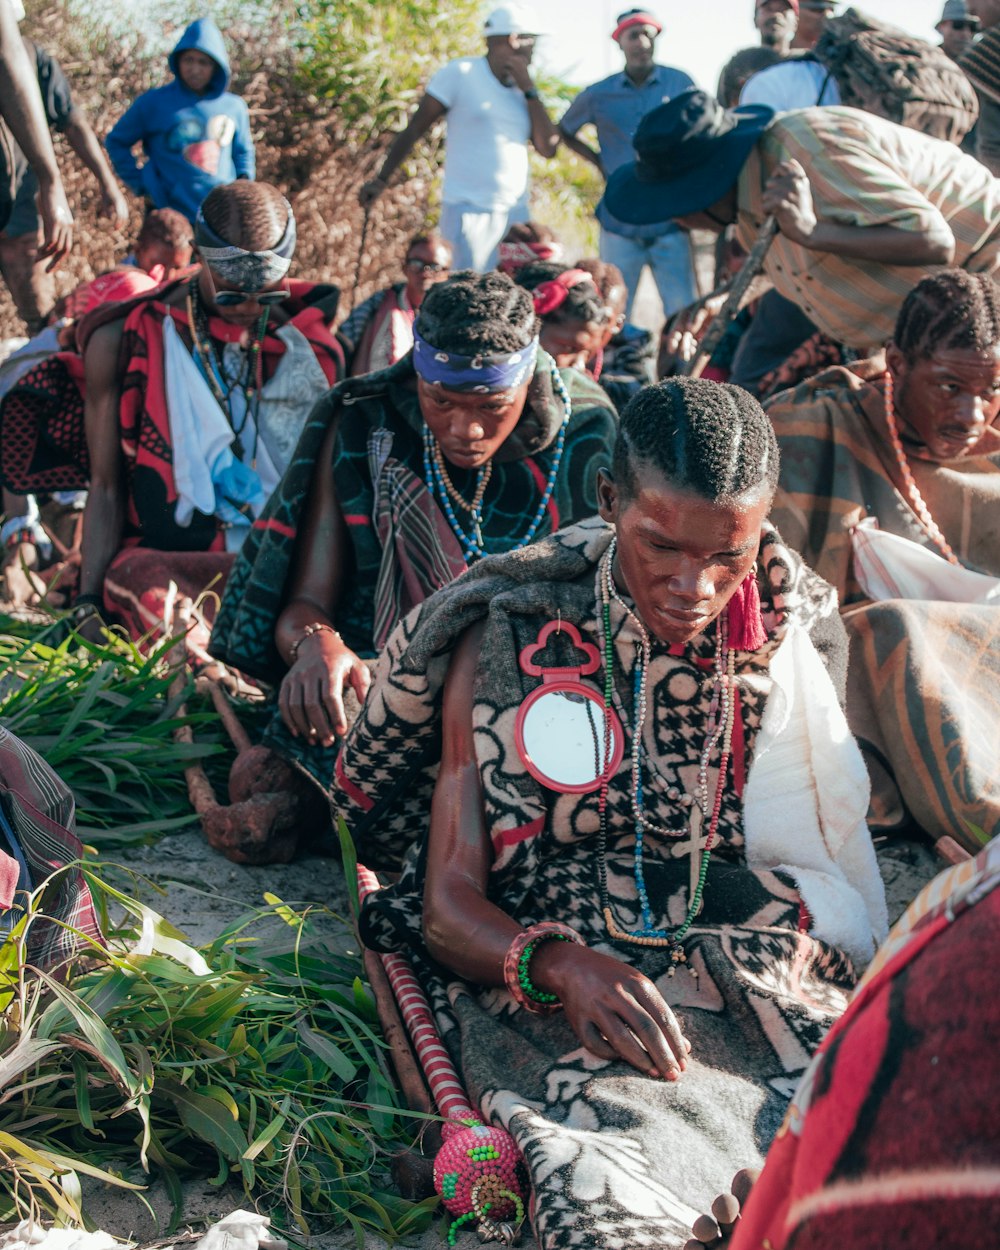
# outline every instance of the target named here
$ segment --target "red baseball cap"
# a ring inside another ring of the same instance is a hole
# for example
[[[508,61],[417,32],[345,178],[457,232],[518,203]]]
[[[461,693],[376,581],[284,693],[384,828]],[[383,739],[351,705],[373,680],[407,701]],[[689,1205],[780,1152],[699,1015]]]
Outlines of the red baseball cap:
[[[799,0],[784,0],[788,7],[792,9],[797,16],[799,13]],[[769,0],[755,0],[755,11],[764,5]]]

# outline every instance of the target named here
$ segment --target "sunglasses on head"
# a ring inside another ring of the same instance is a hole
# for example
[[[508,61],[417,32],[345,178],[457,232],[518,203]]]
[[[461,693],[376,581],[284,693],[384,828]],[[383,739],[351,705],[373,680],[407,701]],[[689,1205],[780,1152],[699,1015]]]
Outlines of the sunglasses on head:
[[[415,258],[408,257],[404,263],[405,267],[415,271],[434,272],[440,272],[446,270],[449,266],[432,261],[426,261]]]
[[[220,307],[234,307],[251,300],[263,306],[276,305],[288,298],[288,290],[259,291],[221,290],[216,289],[214,296],[215,303]]]

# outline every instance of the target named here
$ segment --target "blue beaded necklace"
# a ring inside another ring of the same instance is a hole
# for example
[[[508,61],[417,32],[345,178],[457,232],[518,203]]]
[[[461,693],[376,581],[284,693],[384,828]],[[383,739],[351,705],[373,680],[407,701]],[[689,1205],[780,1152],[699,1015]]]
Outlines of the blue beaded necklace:
[[[466,562],[481,558],[487,554],[485,543],[481,533],[483,496],[491,465],[484,465],[478,470],[473,504],[466,507],[470,517],[470,533],[463,528],[453,508],[444,474],[443,460],[437,452],[437,445],[433,434],[425,420],[423,427],[423,448],[425,480],[440,503],[449,525],[459,542]],[[552,386],[564,407],[564,417],[556,437],[552,463],[543,493],[535,514],[526,532],[507,549],[514,550],[522,548],[532,541],[543,519],[553,493],[563,455],[567,428],[572,414],[572,401],[557,368],[553,366],[551,370]]]
[[[599,802],[600,828],[598,875],[602,911],[610,937],[638,944],[671,948],[670,976],[676,964],[687,961],[682,943],[701,907],[711,849],[716,839],[731,748],[734,714],[735,667],[733,650],[728,646],[726,617],[721,615],[716,626],[715,684],[706,727],[706,740],[699,759],[698,787],[686,829],[674,830],[653,823],[645,814],[642,771],[643,733],[647,707],[647,683],[651,658],[651,641],[644,625],[617,593],[611,571],[618,541],[614,537],[600,566],[598,612],[603,625],[605,673],[605,758],[610,758],[609,728],[613,694],[614,647],[610,613],[611,599],[617,601],[640,635],[633,678],[633,702],[631,804],[635,821],[634,876],[642,923],[637,930],[624,930],[618,925],[611,907],[607,883],[607,776],[602,787]],[[694,875],[688,909],[682,925],[673,932],[656,927],[649,900],[644,871],[644,843],[646,829],[674,838],[689,834]],[[709,804],[708,766],[712,753],[721,741],[721,758],[713,803]],[[678,788],[672,787],[667,796],[674,802],[683,799]],[[700,848],[702,821],[708,822],[708,834]]]

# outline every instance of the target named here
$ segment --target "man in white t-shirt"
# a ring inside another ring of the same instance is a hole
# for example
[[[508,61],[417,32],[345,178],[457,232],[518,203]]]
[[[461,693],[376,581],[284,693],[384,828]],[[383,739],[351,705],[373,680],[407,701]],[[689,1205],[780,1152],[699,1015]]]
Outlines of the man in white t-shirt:
[[[393,139],[378,175],[363,185],[358,199],[367,210],[384,191],[388,181],[415,144],[439,119],[446,116],[447,132],[440,232],[454,247],[453,269],[471,268],[484,271],[495,266],[498,245],[511,224],[528,220],[528,142],[546,159],[554,155],[559,143],[559,132],[539,98],[529,71],[539,24],[529,9],[518,2],[496,8],[485,21],[487,56],[453,60],[436,72],[406,128]]]

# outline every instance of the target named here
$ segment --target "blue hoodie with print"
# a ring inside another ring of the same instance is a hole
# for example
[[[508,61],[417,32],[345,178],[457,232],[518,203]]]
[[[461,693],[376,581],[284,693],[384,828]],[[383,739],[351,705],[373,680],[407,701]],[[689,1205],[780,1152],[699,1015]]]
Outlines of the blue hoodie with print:
[[[140,95],[107,135],[105,145],[112,164],[120,179],[136,194],[147,196],[156,208],[170,207],[179,211],[193,221],[201,201],[216,186],[232,182],[239,177],[254,178],[255,160],[247,107],[242,99],[226,91],[231,75],[221,32],[213,20],[205,17],[190,23],[171,53],[168,62],[175,80]],[[178,75],[178,59],[185,50],[197,50],[211,57],[217,68],[207,89],[201,95],[184,86]],[[131,150],[141,142],[146,162],[140,166]]]

